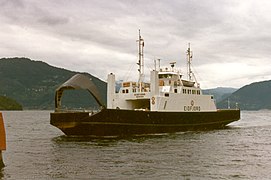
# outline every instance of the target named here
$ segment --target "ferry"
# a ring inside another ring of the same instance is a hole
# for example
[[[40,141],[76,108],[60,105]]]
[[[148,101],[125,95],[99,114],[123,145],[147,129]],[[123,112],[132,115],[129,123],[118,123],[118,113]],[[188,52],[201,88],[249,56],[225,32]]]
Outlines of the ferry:
[[[55,111],[50,114],[50,124],[58,128],[66,135],[91,136],[105,137],[165,133],[172,133],[182,131],[204,130],[218,128],[223,128],[230,123],[240,119],[240,108],[228,109],[217,109],[213,95],[204,95],[199,85],[191,68],[192,52],[189,44],[187,52],[187,79],[183,75],[176,67],[176,62],[171,62],[168,68],[160,68],[160,60],[158,66],[151,70],[149,83],[144,81],[144,57],[143,53],[144,41],[139,32],[138,47],[139,51],[138,56],[138,68],[139,74],[138,81],[132,81],[122,82],[120,89],[116,88],[116,76],[112,73],[109,74],[107,80],[107,105],[103,103],[100,95],[94,83],[87,77],[81,74],[77,74],[63,84],[56,90],[55,97]],[[61,103],[62,94],[65,89],[84,89],[91,93],[101,108],[97,112],[93,112],[70,110],[63,110]]]

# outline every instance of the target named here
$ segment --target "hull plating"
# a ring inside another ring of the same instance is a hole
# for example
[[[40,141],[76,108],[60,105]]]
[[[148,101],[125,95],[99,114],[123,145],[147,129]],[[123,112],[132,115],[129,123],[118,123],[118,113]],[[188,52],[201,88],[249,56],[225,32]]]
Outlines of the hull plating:
[[[220,110],[216,112],[161,112],[141,111],[106,109],[103,110],[93,115],[86,112],[59,112],[51,113],[51,118],[50,123],[54,126],[60,129],[67,135],[94,136],[121,136],[141,134],[168,133],[191,130],[198,130],[222,128],[232,122],[240,119],[240,110]]]

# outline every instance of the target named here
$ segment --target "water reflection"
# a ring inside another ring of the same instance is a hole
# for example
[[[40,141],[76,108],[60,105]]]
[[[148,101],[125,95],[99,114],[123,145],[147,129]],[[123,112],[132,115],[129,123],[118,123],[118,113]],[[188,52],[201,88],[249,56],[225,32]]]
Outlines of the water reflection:
[[[4,171],[3,173],[4,170],[4,166],[0,166],[0,178],[1,180],[4,176]]]
[[[52,141],[54,144],[59,146],[64,145],[70,144],[71,145],[78,145],[85,146],[83,145],[90,146],[111,146],[116,144],[119,140],[118,138],[103,139],[99,138],[88,137],[78,136],[68,136],[62,135],[64,136],[60,136],[52,138]]]

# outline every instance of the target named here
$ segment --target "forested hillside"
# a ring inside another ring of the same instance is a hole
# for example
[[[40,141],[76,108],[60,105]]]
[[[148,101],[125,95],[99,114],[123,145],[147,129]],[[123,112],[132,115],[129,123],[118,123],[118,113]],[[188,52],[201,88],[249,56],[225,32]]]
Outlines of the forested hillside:
[[[19,103],[12,99],[4,96],[0,96],[0,110],[22,110],[22,106]]]
[[[219,102],[224,99],[231,95],[231,94],[237,90],[238,89],[233,88],[219,87],[217,88],[211,89],[207,89],[203,90],[203,94],[213,95],[216,101]]]
[[[10,97],[16,101],[23,106],[23,109],[54,109],[54,101],[55,91],[57,87],[73,76],[76,72],[54,67],[40,61],[34,61],[27,58],[2,58],[0,61],[0,96]],[[76,93],[67,92],[68,96],[65,97],[64,102],[66,102],[68,106],[73,106],[79,103],[91,107],[97,106],[96,101],[87,92],[81,93],[74,92]],[[102,97],[105,102],[106,98],[106,83],[97,78],[85,73],[88,76],[92,79],[97,86],[101,93]]]
[[[241,88],[235,92],[230,96],[219,102],[218,105],[219,108],[227,108],[228,102],[229,101],[231,107],[235,107],[237,102],[238,107],[239,107],[244,110],[254,110],[267,109],[271,109],[271,80],[267,81],[257,82],[247,85]]]

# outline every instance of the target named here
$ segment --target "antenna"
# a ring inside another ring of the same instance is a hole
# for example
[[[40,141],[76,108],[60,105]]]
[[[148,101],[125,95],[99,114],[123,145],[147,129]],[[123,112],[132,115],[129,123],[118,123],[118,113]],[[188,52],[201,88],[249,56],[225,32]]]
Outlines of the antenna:
[[[158,71],[160,71],[160,67],[161,69],[160,64],[161,59],[157,59],[158,61]]]
[[[188,80],[191,81],[192,79],[192,75],[191,64],[192,58],[193,54],[192,56],[192,51],[190,49],[190,43],[188,43],[187,58],[187,72]]]
[[[142,89],[142,82],[144,78],[144,55],[143,51],[144,45],[144,39],[141,38],[140,29],[139,30],[139,39],[137,40],[138,44],[138,54],[139,58],[138,63],[137,63],[139,67],[138,72],[139,70],[139,81],[138,79],[139,85],[139,87],[140,91],[139,89],[140,93]]]
[[[154,57],[154,70],[157,71],[156,59]]]

